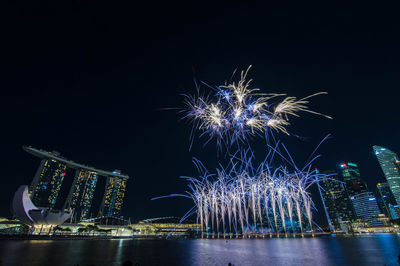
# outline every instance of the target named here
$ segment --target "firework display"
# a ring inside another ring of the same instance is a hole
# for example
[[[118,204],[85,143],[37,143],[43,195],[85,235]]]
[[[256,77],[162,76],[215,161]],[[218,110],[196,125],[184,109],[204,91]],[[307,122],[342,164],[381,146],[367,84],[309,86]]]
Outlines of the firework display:
[[[258,89],[250,88],[251,80],[246,80],[250,66],[246,71],[242,71],[238,82],[212,88],[216,91],[213,95],[203,96],[184,95],[186,108],[183,112],[183,117],[192,122],[191,143],[195,134],[199,131],[199,136],[208,135],[210,140],[215,138],[220,149],[226,146],[229,163],[226,168],[219,167],[215,174],[211,174],[198,159],[193,160],[200,174],[198,177],[184,177],[189,183],[190,191],[183,195],[174,194],[165,197],[183,196],[192,199],[195,206],[183,216],[182,220],[196,213],[199,226],[199,233],[203,237],[256,237],[276,234],[277,236],[290,234],[303,236],[307,232],[314,235],[312,216],[312,211],[315,207],[308,189],[311,185],[320,180],[327,177],[315,170],[311,170],[311,164],[318,156],[309,161],[303,169],[298,168],[284,146],[277,141],[275,147],[267,143],[266,147],[267,155],[265,160],[255,168],[254,155],[248,142],[251,136],[268,136],[270,130],[284,133],[288,135],[289,116],[299,117],[299,112],[308,112],[330,118],[330,117],[311,110],[307,107],[309,97],[327,93],[317,93],[304,98],[287,97],[283,94],[270,94],[260,93]],[[285,158],[279,150],[279,146],[283,146],[289,158]],[[236,142],[237,153],[230,153],[229,149]],[[277,156],[284,164],[278,164],[274,162]],[[284,98],[278,102],[279,97]]]
[[[314,111],[310,110],[307,106],[309,98],[326,93],[322,91],[300,99],[291,96],[286,98],[285,94],[268,93],[260,93],[259,89],[249,87],[252,81],[246,79],[250,66],[246,71],[242,71],[239,82],[214,87],[208,86],[216,92],[212,95],[205,96],[197,95],[185,95],[185,101],[184,117],[193,123],[193,129],[199,131],[201,136],[208,135],[210,139],[215,138],[219,146],[223,143],[227,144],[228,146],[238,142],[245,143],[250,136],[263,136],[268,133],[269,129],[289,135],[287,127],[290,124],[289,117],[294,116],[298,117],[300,112],[306,112],[324,116],[330,119],[330,117]]]
[[[307,227],[312,233],[312,214],[313,202],[307,189],[320,178],[324,177],[315,170],[300,171],[290,174],[285,167],[272,168],[265,160],[255,171],[251,159],[241,160],[234,164],[234,158],[228,169],[218,169],[216,175],[208,174],[204,167],[199,161],[195,161],[196,166],[204,172],[199,178],[185,177],[190,183],[191,190],[188,194],[194,202],[202,237],[226,237],[255,235],[270,236],[275,233],[278,237],[281,233],[286,236],[290,233],[304,235],[304,228]]]

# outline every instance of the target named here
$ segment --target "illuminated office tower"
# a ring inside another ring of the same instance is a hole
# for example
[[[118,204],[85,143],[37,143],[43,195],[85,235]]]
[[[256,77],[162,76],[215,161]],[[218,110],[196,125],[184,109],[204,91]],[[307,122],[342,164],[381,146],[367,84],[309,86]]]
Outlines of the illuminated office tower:
[[[346,193],[345,187],[343,182],[339,181],[338,177],[335,171],[332,170],[324,172],[324,174],[329,175],[329,178],[323,179],[318,183],[323,203],[329,226],[331,231],[336,231],[341,229],[341,223],[346,222],[350,222],[355,218],[355,214],[353,210],[352,204]]]
[[[369,226],[379,226],[383,225],[382,222],[378,221],[377,218],[380,213],[376,198],[374,197],[373,193],[369,192],[364,192],[366,193],[361,193],[351,197],[353,204],[357,217],[362,219],[367,222]]]
[[[114,177],[108,176],[105,191],[98,216],[118,217],[120,216],[126,188],[126,184],[127,178]]]
[[[377,146],[373,146],[373,149],[382,169],[388,184],[397,204],[400,205],[400,178],[399,159],[397,154],[383,147]]]
[[[42,159],[42,160],[40,165],[30,186],[29,193],[32,201],[36,206],[41,207],[52,209],[54,208],[67,168],[66,164],[60,162],[52,159]]]
[[[393,195],[390,190],[388,183],[378,183],[377,186],[379,194],[379,207],[380,205],[382,211],[386,214],[386,216],[391,218],[392,219],[399,219],[398,215],[396,213],[396,208],[398,209],[395,199]]]
[[[67,200],[65,204],[64,209],[71,209],[73,214],[73,221],[79,221],[84,220],[90,218],[90,212],[96,186],[98,178],[98,173],[93,171],[85,170],[81,169],[76,171],[75,177],[71,188],[69,192]]]
[[[389,205],[390,216],[389,217],[394,220],[396,220],[400,219],[400,206],[398,205]]]
[[[342,173],[343,180],[345,183],[347,192],[349,197],[352,197],[358,194],[364,193],[368,192],[366,183],[361,179],[359,170],[357,164],[352,163],[348,162],[350,163],[342,163],[340,166]]]

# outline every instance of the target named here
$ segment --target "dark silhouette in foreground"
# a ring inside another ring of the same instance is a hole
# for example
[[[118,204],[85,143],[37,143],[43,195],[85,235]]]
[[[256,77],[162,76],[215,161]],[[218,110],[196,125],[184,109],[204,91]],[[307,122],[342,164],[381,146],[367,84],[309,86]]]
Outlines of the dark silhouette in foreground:
[[[120,265],[125,266],[133,266],[133,264],[132,261],[128,260],[126,261],[125,261]],[[134,264],[134,266],[140,266],[140,265],[138,262]],[[95,266],[95,264],[90,264],[87,266]],[[74,266],[79,266],[79,264],[74,264]],[[1,266],[1,262],[0,260],[0,264]],[[231,265],[230,263],[229,265]],[[233,264],[232,266],[234,266]]]
[[[133,266],[133,265],[132,261],[128,260],[124,262],[123,261],[122,266]],[[138,265],[138,263],[134,264],[137,265]]]

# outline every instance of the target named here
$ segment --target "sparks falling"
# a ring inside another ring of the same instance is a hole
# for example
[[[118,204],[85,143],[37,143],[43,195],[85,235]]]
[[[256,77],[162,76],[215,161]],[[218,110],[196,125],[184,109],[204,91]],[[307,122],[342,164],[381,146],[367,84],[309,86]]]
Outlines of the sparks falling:
[[[311,163],[300,169],[294,166],[294,171],[290,172],[287,166],[272,167],[268,158],[254,169],[254,157],[249,150],[242,152],[240,157],[233,156],[229,165],[225,168],[219,167],[215,173],[208,172],[205,166],[198,160],[194,158],[194,163],[199,171],[199,177],[182,177],[189,182],[189,191],[185,194],[180,195],[174,194],[165,197],[183,196],[192,199],[195,205],[182,219],[196,213],[200,236],[210,238],[236,238],[241,237],[245,238],[253,235],[262,237],[275,235],[279,237],[282,233],[286,237],[292,233],[294,238],[297,234],[304,236],[305,232],[313,234],[312,210],[314,209],[314,204],[308,190],[311,185],[329,176],[320,173],[315,169],[311,170]],[[273,158],[275,154],[271,153],[269,158]]]

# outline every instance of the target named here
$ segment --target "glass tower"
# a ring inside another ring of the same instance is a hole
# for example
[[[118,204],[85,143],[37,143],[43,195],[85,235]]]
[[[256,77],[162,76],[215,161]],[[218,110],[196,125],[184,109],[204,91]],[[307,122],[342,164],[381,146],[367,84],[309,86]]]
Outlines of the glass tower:
[[[115,217],[119,217],[121,215],[121,211],[125,194],[126,187],[126,183],[127,179],[125,178],[108,176],[105,191],[99,212],[99,216]]]
[[[341,222],[350,222],[355,218],[355,214],[353,210],[351,202],[346,193],[345,187],[343,182],[339,181],[338,177],[335,171],[331,170],[323,173],[329,175],[329,178],[323,179],[319,182],[320,190],[328,221],[331,231],[335,231],[340,230],[341,226],[340,225]]]
[[[42,207],[50,209],[54,208],[63,180],[66,173],[67,166],[62,163],[52,159],[43,159],[40,165],[30,186],[30,196],[33,203],[38,207]]]
[[[397,154],[383,147],[377,146],[373,146],[373,149],[382,169],[388,184],[397,204],[400,205],[400,176],[399,159]]]
[[[358,194],[364,193],[368,192],[366,183],[361,180],[360,173],[357,164],[352,163],[348,162],[349,163],[342,163],[340,166],[342,172],[342,176],[345,183],[347,192],[349,197],[352,197]]]
[[[351,197],[351,199],[353,203],[357,217],[362,219],[367,222],[369,226],[379,226],[383,225],[382,222],[378,221],[377,218],[380,213],[376,198],[374,196],[372,192],[367,192],[365,193],[358,194],[356,195]]]
[[[400,218],[396,215],[396,212],[393,213],[393,209],[399,206],[395,206],[397,205],[394,197],[390,190],[388,183],[378,183],[377,186],[379,194],[379,201],[378,201],[382,211],[387,215],[385,216],[392,218],[392,219],[396,219]]]
[[[81,169],[76,171],[75,177],[66,202],[64,208],[65,209],[71,209],[73,213],[73,221],[79,221],[84,220],[90,218],[90,212],[96,186],[98,178],[98,173],[96,172]]]

